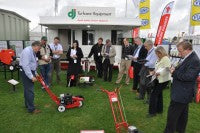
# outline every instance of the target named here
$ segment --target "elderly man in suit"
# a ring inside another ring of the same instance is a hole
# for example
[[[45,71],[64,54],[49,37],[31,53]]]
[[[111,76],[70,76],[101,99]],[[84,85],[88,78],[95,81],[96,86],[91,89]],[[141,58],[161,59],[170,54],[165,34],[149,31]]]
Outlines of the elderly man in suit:
[[[168,110],[167,122],[166,127],[164,133],[174,133],[175,131],[179,133],[185,133],[188,117],[188,112],[189,104],[192,100],[194,92],[195,82],[200,71],[200,61],[197,55],[193,50],[192,45],[191,43],[187,41],[183,41],[178,44],[177,47],[179,54],[179,56],[183,58],[182,59],[179,64],[179,65],[174,68],[172,66],[171,71],[173,79],[171,91],[171,101]]]
[[[139,91],[138,86],[139,81],[140,83],[140,78],[139,73],[142,67],[142,64],[138,62],[141,60],[145,59],[146,57],[148,52],[146,48],[145,50],[145,48],[140,37],[136,37],[135,39],[134,37],[134,41],[136,45],[136,47],[133,54],[133,60],[132,65],[133,63],[134,71],[133,69],[134,73],[133,84],[132,91],[137,91],[135,90]]]

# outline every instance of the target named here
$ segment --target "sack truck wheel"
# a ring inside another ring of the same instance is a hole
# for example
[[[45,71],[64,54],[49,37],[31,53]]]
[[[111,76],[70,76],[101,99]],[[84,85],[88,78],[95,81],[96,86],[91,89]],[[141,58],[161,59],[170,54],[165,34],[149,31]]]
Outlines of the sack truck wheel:
[[[81,101],[79,101],[79,108],[83,106],[83,102]]]
[[[58,111],[60,112],[64,112],[65,110],[65,106],[61,105],[59,106],[58,107]]]

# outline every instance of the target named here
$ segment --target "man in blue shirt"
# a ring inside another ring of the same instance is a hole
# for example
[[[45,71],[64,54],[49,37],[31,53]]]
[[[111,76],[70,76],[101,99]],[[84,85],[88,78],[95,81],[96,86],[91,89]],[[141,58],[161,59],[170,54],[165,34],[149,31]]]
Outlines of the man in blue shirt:
[[[147,62],[145,63],[141,69],[140,74],[139,72],[140,76],[140,81],[139,96],[138,100],[140,100],[144,99],[146,91],[147,93],[147,101],[146,101],[148,104],[149,100],[151,91],[151,87],[153,86],[148,86],[149,80],[150,79],[145,76],[149,75],[149,71],[151,71],[155,69],[155,64],[157,60],[157,55],[156,57],[155,50],[153,44],[154,43],[150,40],[147,40],[144,44],[145,49],[148,51],[146,59]]]
[[[31,46],[25,48],[22,52],[20,58],[20,65],[22,69],[21,72],[22,81],[24,89],[25,106],[27,109],[29,113],[31,113],[36,114],[41,112],[40,110],[36,109],[35,110],[34,101],[34,82],[36,82],[37,81],[36,76],[37,62],[36,54],[40,49],[41,48],[40,43],[39,41],[34,41]]]

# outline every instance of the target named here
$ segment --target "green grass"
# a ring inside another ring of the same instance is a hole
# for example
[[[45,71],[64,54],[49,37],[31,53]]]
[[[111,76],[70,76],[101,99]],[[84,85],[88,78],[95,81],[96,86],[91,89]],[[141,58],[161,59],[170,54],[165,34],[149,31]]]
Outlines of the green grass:
[[[116,86],[114,83],[117,77],[117,71],[116,69],[113,76],[113,80],[111,83],[105,82],[101,79],[96,79],[96,86],[84,88],[75,87],[71,88],[66,88],[66,78],[65,71],[62,72],[62,81],[60,85],[57,85],[55,82],[51,90],[58,96],[62,93],[71,93],[74,95],[82,95],[85,97],[84,106],[80,108],[71,109],[67,110],[63,113],[58,112],[56,104],[50,99],[48,94],[42,91],[39,83],[35,83],[35,103],[42,112],[42,113],[36,115],[32,115],[28,113],[24,106],[23,92],[23,88],[21,82],[17,87],[17,91],[15,92],[12,91],[12,86],[7,83],[7,80],[4,79],[4,74],[0,72],[0,133],[28,133],[26,132],[35,133],[58,133],[62,132],[69,133],[78,133],[82,130],[105,130],[106,133],[114,133],[115,131],[114,122],[111,111],[107,95],[106,94],[96,90],[101,86],[102,87],[109,90],[113,90]],[[169,105],[169,89],[164,90],[163,94],[164,96],[164,113],[153,118],[147,118],[146,115],[148,110],[148,106],[141,101],[135,100],[136,94],[129,91],[132,85],[132,83],[128,86],[124,85],[121,89],[121,95],[123,100],[128,122],[130,125],[134,125],[138,128],[144,133],[162,133],[165,127],[167,114],[167,110]],[[189,118],[186,133],[200,133],[200,105],[192,103],[189,110]],[[90,74],[94,75],[96,72],[91,72]]]

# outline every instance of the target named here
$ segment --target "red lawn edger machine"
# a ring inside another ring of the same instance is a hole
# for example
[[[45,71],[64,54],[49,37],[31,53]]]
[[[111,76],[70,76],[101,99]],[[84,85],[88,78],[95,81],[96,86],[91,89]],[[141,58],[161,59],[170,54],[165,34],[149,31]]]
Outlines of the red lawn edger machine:
[[[48,93],[50,97],[58,106],[58,110],[59,112],[63,112],[67,109],[79,107],[82,107],[84,98],[82,97],[84,96],[73,96],[70,94],[60,94],[60,95],[59,99],[49,88],[45,83],[42,77],[42,76],[39,75],[35,77],[37,78],[37,79],[40,83],[45,89],[47,93]]]
[[[128,132],[129,133],[139,133],[137,128],[135,126],[131,126],[127,123],[126,116],[124,110],[123,103],[121,98],[120,91],[119,91],[121,87],[120,88],[116,88],[113,92],[112,90],[111,92],[102,88],[101,87],[101,91],[106,93],[108,95],[109,101],[113,116],[115,124],[116,133]],[[122,104],[122,109],[121,107]]]

